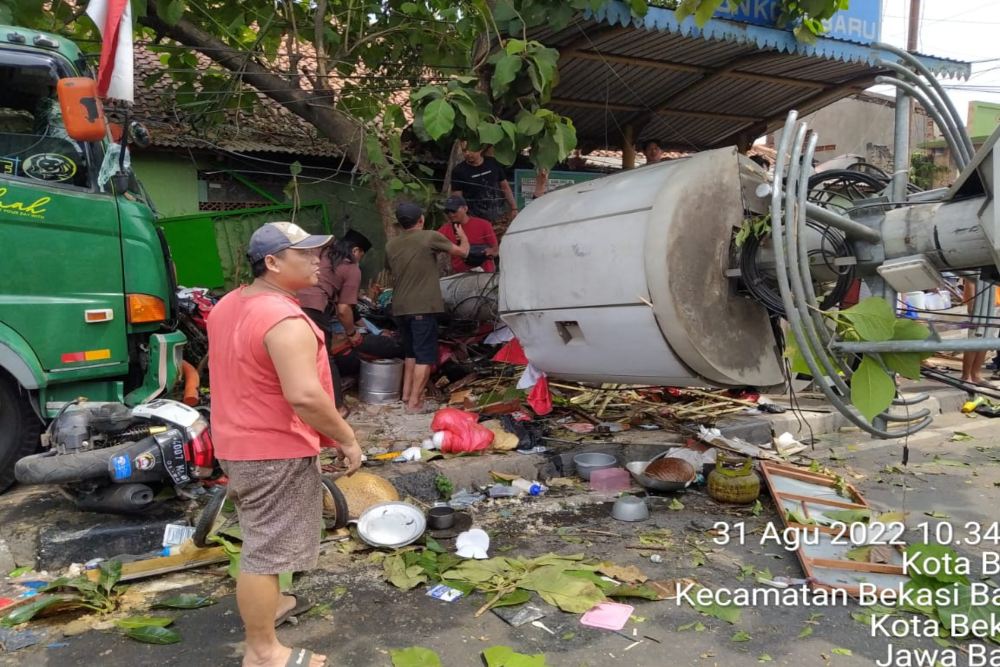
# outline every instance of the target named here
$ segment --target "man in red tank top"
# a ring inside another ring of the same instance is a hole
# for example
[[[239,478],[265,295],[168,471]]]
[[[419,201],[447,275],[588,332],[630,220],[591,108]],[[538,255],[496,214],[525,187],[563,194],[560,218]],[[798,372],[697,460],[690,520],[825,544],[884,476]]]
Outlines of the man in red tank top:
[[[322,525],[322,487],[318,458],[321,446],[337,447],[352,473],[360,467],[362,454],[351,427],[341,417],[335,405],[323,333],[306,316],[295,297],[297,291],[317,284],[320,251],[332,237],[311,235],[290,222],[265,224],[252,235],[248,251],[254,282],[229,293],[213,309],[207,323],[210,353],[209,365],[212,396],[212,430],[216,454],[229,479],[228,493],[236,505],[243,538],[240,572],[237,583],[237,602],[246,631],[245,666],[323,665],[327,659],[304,649],[290,649],[277,642],[275,625],[297,607],[296,598],[279,592],[278,573],[308,570],[316,566]]]

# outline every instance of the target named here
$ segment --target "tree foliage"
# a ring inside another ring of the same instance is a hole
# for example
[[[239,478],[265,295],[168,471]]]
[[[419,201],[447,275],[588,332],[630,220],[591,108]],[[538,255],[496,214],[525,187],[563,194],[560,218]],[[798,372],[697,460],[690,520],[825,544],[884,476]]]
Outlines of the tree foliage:
[[[493,145],[497,159],[508,166],[525,149],[536,167],[547,168],[566,158],[577,145],[573,121],[545,107],[558,80],[558,52],[526,37],[529,29],[542,25],[558,30],[569,25],[579,12],[598,9],[606,0],[308,0],[130,0],[138,39],[158,54],[175,85],[175,103],[185,116],[206,125],[223,121],[226,110],[252,113],[261,93],[281,104],[340,146],[374,187],[384,219],[392,219],[386,201],[396,194],[428,199],[436,188],[427,180],[430,172],[404,155],[404,130],[448,153],[455,140]],[[84,11],[84,0],[0,0],[0,20],[96,42],[100,36]],[[783,0],[783,20],[802,24],[812,35],[822,31],[819,21],[846,5],[848,0]],[[702,24],[725,0],[659,0],[684,15],[692,12]],[[634,16],[648,12],[647,0],[626,0]]]

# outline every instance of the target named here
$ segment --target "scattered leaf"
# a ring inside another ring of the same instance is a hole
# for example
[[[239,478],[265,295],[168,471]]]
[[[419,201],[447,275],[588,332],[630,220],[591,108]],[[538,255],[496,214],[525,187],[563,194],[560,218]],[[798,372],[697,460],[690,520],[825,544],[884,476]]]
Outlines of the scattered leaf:
[[[850,656],[854,655],[850,649],[842,648],[834,648],[831,652],[836,655]]]
[[[743,631],[738,631],[732,635],[731,640],[733,642],[746,642],[751,640],[752,638],[747,632]]]
[[[773,661],[772,657],[768,654],[763,654],[758,657],[757,662],[760,663],[764,663],[771,662]]]
[[[8,576],[12,578],[16,578],[33,571],[32,567],[28,566],[23,566],[15,569],[9,572]]]
[[[173,617],[161,616],[141,616],[139,617],[131,617],[119,619],[114,622],[116,626],[123,629],[132,629],[146,627],[165,627],[171,625],[174,621]]]
[[[503,646],[494,646],[483,651],[483,658],[485,659],[487,667],[547,667],[545,656],[541,654],[530,655],[517,653],[509,647]]]
[[[429,649],[421,647],[408,647],[410,648],[400,649],[390,651],[391,658],[393,667],[441,667],[441,662],[439,656],[433,651]]]
[[[757,517],[761,515],[763,508],[762,504],[758,498],[754,503],[750,511],[753,516]]]
[[[125,633],[128,637],[144,643],[164,645],[179,643],[181,640],[180,635],[175,631],[169,628],[157,626],[142,626],[144,627],[129,628]]]
[[[956,442],[972,440],[974,439],[974,437],[964,432],[959,431],[955,431],[949,440],[952,442]]]
[[[950,515],[946,513],[938,511],[930,511],[923,514],[932,518],[942,519],[946,519],[950,518]]]
[[[576,636],[576,633],[571,631],[566,631],[568,632],[564,632],[561,636],[562,641],[568,641],[572,639]]]
[[[216,604],[216,600],[210,597],[193,594],[183,594],[162,600],[151,606],[152,609],[163,609],[167,608],[174,609],[195,609],[210,606]]]
[[[677,628],[677,631],[682,632],[686,631],[693,630],[697,632],[702,632],[707,628],[699,621],[694,621],[689,623],[682,625]]]
[[[683,510],[684,506],[678,499],[674,498],[668,506],[668,509],[675,511]]]
[[[697,589],[695,589],[691,598],[691,604],[694,609],[705,615],[713,617],[731,624],[739,622],[741,615],[741,609],[737,606],[732,604],[724,605],[716,601],[706,605],[700,604],[697,600]]]
[[[849,525],[855,523],[867,523],[870,521],[872,514],[870,510],[827,510],[822,513],[830,519],[844,523]]]
[[[608,562],[604,562],[597,566],[597,572],[627,584],[647,582],[648,578],[639,568],[633,565],[623,566]]]
[[[74,595],[41,595],[35,600],[12,611],[0,620],[0,626],[10,627],[27,622],[42,612],[54,608],[78,605],[80,600]]]
[[[809,625],[805,625],[800,632],[797,637],[800,639],[808,637],[813,634],[813,627]]]

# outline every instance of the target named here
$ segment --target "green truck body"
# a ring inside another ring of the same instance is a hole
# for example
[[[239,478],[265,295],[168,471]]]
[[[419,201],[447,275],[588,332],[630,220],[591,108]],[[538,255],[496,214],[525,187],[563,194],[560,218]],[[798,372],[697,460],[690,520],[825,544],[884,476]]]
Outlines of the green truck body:
[[[174,283],[168,249],[154,222],[154,212],[134,178],[99,178],[118,165],[106,157],[113,146],[106,141],[78,142],[70,139],[62,125],[56,90],[58,79],[88,76],[88,68],[79,49],[65,38],[10,26],[0,26],[0,489],[10,485],[13,462],[37,447],[40,422],[53,417],[66,402],[79,397],[136,404],[151,399],[173,386],[180,369],[184,336],[172,326]]]

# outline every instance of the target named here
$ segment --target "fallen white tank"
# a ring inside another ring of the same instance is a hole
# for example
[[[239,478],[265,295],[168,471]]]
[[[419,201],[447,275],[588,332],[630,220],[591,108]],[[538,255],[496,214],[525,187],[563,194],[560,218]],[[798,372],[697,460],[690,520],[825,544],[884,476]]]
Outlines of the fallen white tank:
[[[501,242],[500,316],[515,332],[533,365],[553,376],[577,381],[686,386],[774,386],[782,383],[781,359],[765,308],[753,300],[734,294],[726,276],[733,230],[742,225],[746,210],[766,211],[766,202],[755,199],[754,189],[762,177],[732,148],[703,152],[692,157],[649,166],[560,189],[532,202],[517,216]]]

